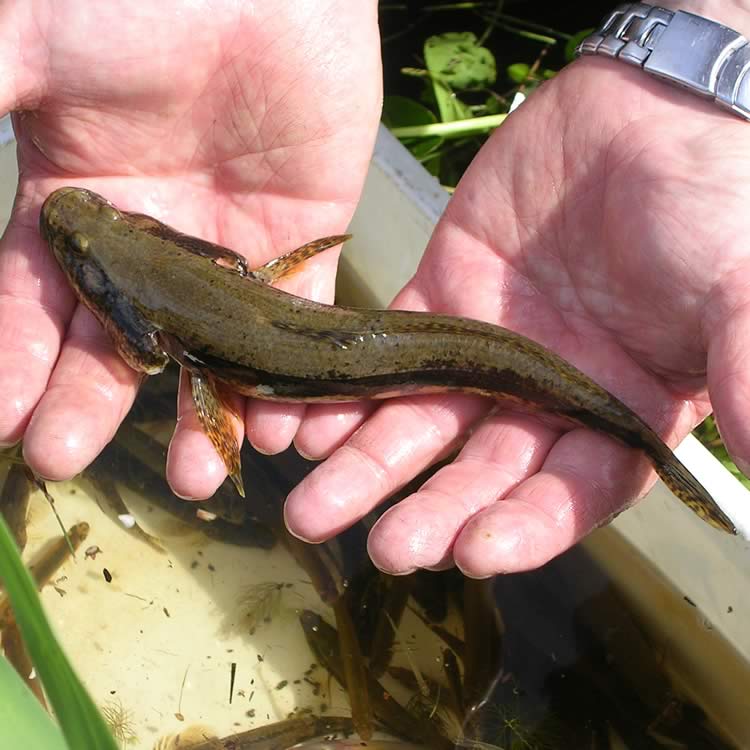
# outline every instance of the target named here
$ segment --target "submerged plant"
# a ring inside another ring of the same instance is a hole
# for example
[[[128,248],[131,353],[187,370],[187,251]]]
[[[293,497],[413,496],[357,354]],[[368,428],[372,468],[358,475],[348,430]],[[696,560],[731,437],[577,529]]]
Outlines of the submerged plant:
[[[251,634],[261,625],[269,623],[282,609],[284,591],[292,587],[291,583],[264,582],[248,586],[243,592],[238,599],[239,622],[248,629]]]
[[[499,747],[511,750],[556,750],[561,747],[566,747],[565,732],[559,721],[554,715],[549,713],[540,721],[534,721],[523,716],[520,705],[503,704],[491,704],[483,708],[476,721],[483,726],[481,735],[493,738],[497,744],[489,744],[465,738],[461,747],[481,749]]]
[[[133,713],[130,709],[125,708],[119,699],[118,700],[108,701],[100,707],[101,713],[113,736],[120,747],[124,748],[137,742],[138,738],[135,732],[135,727]]]

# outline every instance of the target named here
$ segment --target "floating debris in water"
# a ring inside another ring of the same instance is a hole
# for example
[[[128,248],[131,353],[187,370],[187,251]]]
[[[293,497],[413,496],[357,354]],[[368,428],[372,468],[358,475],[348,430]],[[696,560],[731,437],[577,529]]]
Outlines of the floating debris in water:
[[[132,514],[128,513],[118,514],[118,519],[125,529],[133,529],[136,525],[136,519]]]

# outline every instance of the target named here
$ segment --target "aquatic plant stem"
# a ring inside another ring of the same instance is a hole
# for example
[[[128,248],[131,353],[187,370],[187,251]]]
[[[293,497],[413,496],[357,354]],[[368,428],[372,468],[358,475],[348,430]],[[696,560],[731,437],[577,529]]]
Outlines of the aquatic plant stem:
[[[446,138],[464,137],[469,135],[486,133],[500,125],[508,114],[497,114],[456,121],[410,126],[396,127],[391,129],[392,134],[399,138],[412,138],[440,136]]]

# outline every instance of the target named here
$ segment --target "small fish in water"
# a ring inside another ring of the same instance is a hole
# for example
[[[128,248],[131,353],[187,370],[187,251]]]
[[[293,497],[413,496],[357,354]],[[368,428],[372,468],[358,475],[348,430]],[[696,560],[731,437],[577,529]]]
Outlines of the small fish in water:
[[[627,406],[565,360],[526,337],[496,325],[465,318],[419,312],[349,308],[321,304],[286,293],[270,286],[312,256],[349,238],[343,235],[313,241],[256,269],[249,269],[244,258],[231,250],[182,233],[148,216],[121,211],[98,194],[81,188],[62,187],[46,198],[40,213],[40,230],[80,301],[89,308],[105,328],[123,359],[137,371],[150,375],[162,373],[171,357],[189,373],[197,415],[240,493],[244,495],[236,433],[236,417],[222,399],[221,388],[248,396],[281,401],[348,401],[450,391],[480,394],[529,411],[551,413],[574,425],[592,428],[644,453],[669,489],[701,518],[717,528],[736,534],[734,525],[713,498],[648,425]]]
[[[46,585],[58,570],[76,551],[87,537],[90,530],[89,524],[85,522],[79,522],[69,529],[66,536],[57,538],[43,548],[41,552],[34,557],[29,566],[29,571],[38,589]],[[0,599],[0,629],[15,621],[9,598],[4,594]]]
[[[23,464],[12,461],[10,465],[0,492],[0,515],[4,518],[19,549],[23,550],[27,541],[27,518],[29,502],[33,485],[27,475]]]
[[[343,739],[341,740],[316,740],[296,745],[288,750],[345,750],[349,748],[356,748],[362,750],[431,750],[427,745],[418,745],[398,740],[381,740],[377,739],[366,741],[354,739]]]
[[[312,738],[342,734],[350,735],[353,730],[351,719],[344,717],[322,716],[305,716],[283,720],[220,738],[208,729],[202,728],[189,728],[183,732],[160,739],[154,746],[154,750],[175,750],[182,748],[193,750],[289,750]]]

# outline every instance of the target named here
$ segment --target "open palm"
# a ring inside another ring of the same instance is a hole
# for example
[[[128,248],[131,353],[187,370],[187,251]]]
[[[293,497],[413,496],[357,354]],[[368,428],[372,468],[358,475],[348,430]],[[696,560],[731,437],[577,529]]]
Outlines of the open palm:
[[[347,3],[339,0],[250,4],[230,2],[134,4],[127,2],[5,2],[0,12],[0,114],[12,110],[19,146],[20,186],[11,221],[0,248],[0,442],[11,443],[23,437],[26,460],[44,477],[66,479],[85,467],[113,435],[135,396],[139,377],[121,361],[93,317],[74,298],[37,231],[40,203],[51,191],[65,184],[90,187],[124,209],[149,213],[182,230],[233,248],[256,265],[314,238],[344,230],[359,198],[381,104],[375,4]],[[197,425],[189,404],[185,403],[170,454],[169,478],[178,493],[200,498],[211,494],[226,472]],[[248,413],[248,424],[261,441],[292,439],[301,411],[267,405]],[[296,292],[327,301],[332,297],[336,252],[315,260],[294,280]]]
[[[710,411],[708,388],[729,446],[740,459],[750,457],[750,436],[738,409],[750,385],[739,340],[750,335],[750,312],[745,301],[750,280],[750,254],[747,249],[749,188],[742,176],[750,170],[748,124],[626,67],[597,60],[583,60],[565,70],[511,116],[488,143],[464,177],[435,233],[416,275],[396,299],[394,306],[452,313],[491,321],[525,334],[555,350],[621,398],[673,445]],[[287,523],[301,537],[319,541],[346,526],[470,434],[456,459],[380,519],[370,534],[369,547],[375,563],[394,574],[456,563],[470,576],[534,568],[559,553],[641,495],[655,478],[643,457],[589,430],[562,431],[559,425],[527,415],[488,411],[493,404],[474,398],[428,397],[402,399],[376,407],[354,407],[344,414],[329,407],[310,409],[295,442],[306,455],[331,457],[293,492],[287,504]]]

